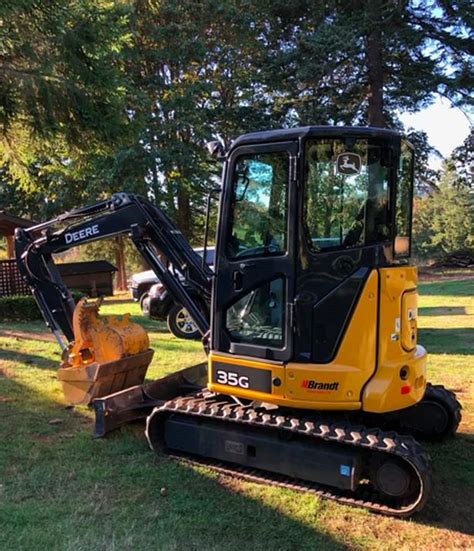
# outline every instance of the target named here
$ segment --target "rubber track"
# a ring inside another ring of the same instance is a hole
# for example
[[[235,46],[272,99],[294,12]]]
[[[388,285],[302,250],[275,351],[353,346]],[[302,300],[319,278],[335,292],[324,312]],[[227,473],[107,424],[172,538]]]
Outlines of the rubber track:
[[[163,422],[170,413],[177,413],[250,426],[261,426],[303,435],[307,437],[357,447],[376,452],[391,454],[398,457],[410,465],[416,474],[419,492],[409,500],[383,496],[369,483],[361,481],[357,489],[353,492],[297,480],[239,465],[235,466],[208,458],[202,459],[196,456],[186,456],[191,462],[211,466],[222,472],[254,481],[276,484],[295,489],[313,492],[322,497],[350,505],[365,508],[382,514],[401,517],[409,516],[423,507],[430,493],[432,484],[432,474],[430,457],[413,437],[400,435],[393,431],[383,431],[379,429],[371,429],[348,422],[337,422],[309,418],[287,417],[269,410],[259,409],[235,403],[230,397],[203,392],[198,394],[171,400],[154,410],[147,420],[146,435],[151,448],[157,452],[164,442],[152,442],[150,436],[152,423]],[[170,450],[172,456],[180,455]]]

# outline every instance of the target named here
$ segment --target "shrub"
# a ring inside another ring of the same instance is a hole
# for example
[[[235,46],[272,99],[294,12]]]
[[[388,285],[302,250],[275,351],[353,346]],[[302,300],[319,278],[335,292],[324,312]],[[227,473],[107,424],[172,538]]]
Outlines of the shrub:
[[[42,317],[36,302],[32,296],[8,296],[6,297],[0,297],[0,320],[19,321],[29,321],[42,319]]]
[[[43,319],[40,311],[33,296],[30,295],[26,296],[14,296],[0,297],[0,321],[31,321]],[[76,301],[83,296],[81,293],[73,293],[73,296]]]
[[[474,254],[474,199],[469,189],[465,187],[456,188],[446,180],[441,180],[439,190],[430,195],[415,200],[413,227],[414,251],[418,258],[442,261],[456,253],[470,256]]]

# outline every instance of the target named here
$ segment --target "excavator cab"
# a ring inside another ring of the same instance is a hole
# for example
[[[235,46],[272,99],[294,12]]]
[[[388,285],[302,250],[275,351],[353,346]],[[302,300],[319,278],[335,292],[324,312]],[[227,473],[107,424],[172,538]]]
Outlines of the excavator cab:
[[[426,391],[425,350],[416,343],[416,269],[409,266],[413,185],[413,147],[396,132],[381,129],[310,127],[250,134],[237,139],[228,154],[220,213],[216,259],[217,275],[214,284],[209,389],[216,392],[231,392],[242,398],[263,400],[291,407],[385,412],[416,404]]]

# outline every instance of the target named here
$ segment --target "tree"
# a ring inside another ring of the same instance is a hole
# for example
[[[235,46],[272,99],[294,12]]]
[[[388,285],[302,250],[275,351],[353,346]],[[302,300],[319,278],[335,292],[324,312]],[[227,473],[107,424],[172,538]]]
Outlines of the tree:
[[[433,155],[442,158],[441,153],[429,144],[428,137],[426,133],[422,131],[415,131],[410,128],[407,133],[407,137],[413,146],[415,153],[414,181],[416,194],[421,195],[430,194],[437,189],[437,182],[439,178],[439,172],[430,167],[430,156]]]
[[[415,201],[414,218],[414,245],[416,254],[423,258],[440,258],[456,252],[465,252],[469,254],[474,254],[474,201],[470,191],[466,186],[457,187],[458,175],[452,162],[448,160],[444,165],[442,174],[438,184],[438,190],[433,193]]]
[[[397,110],[415,111],[431,102],[436,93],[447,97],[457,106],[471,103],[472,75],[472,42],[469,36],[473,10],[471,4],[465,0],[450,2],[442,0],[422,0],[415,2],[392,0],[354,0],[350,2],[335,0],[323,4],[300,0],[295,8],[280,0],[272,3],[274,24],[270,26],[269,41],[276,45],[274,60],[269,66],[268,79],[282,78],[279,88],[284,90],[287,113],[303,124],[369,124],[375,126],[394,126]],[[277,66],[283,67],[284,71],[274,72]]]
[[[474,186],[474,129],[471,129],[470,133],[462,144],[454,150],[451,156],[451,161],[456,172],[457,177],[454,185],[458,188],[462,187],[473,188]]]
[[[111,144],[120,134],[120,129],[126,122],[125,112],[122,108],[123,90],[123,79],[117,63],[117,57],[125,36],[123,29],[124,11],[122,7],[114,7],[111,3],[98,0],[75,1],[51,0],[41,2],[22,0],[17,2],[3,2],[0,11],[0,122],[1,128],[0,161],[7,162],[15,176],[28,181],[28,168],[36,159],[37,154],[44,156],[52,142],[58,138],[66,158],[72,150],[87,151],[96,150]]]
[[[466,103],[470,83],[468,25],[471,9],[468,2],[384,0],[316,3],[305,0],[222,1],[168,0],[124,0],[115,4],[104,0],[48,0],[44,2],[22,1],[4,3],[0,9],[0,121],[2,125],[1,161],[13,180],[32,200],[39,196],[38,207],[44,218],[121,190],[143,194],[165,207],[191,241],[198,242],[203,223],[205,198],[214,181],[217,165],[210,163],[203,146],[206,141],[220,136],[227,143],[242,132],[295,124],[372,124],[399,127],[396,114],[399,109],[415,110],[429,102],[435,93],[447,94],[453,102]],[[413,136],[425,154],[429,149],[424,136]],[[424,181],[433,180],[424,165]]]
[[[128,80],[121,66],[121,51],[127,40],[128,8],[125,3],[112,3],[101,0],[47,0],[43,2],[21,1],[3,3],[0,9],[0,163],[2,174],[0,201],[18,214],[28,206],[29,215],[42,219],[49,218],[67,210],[86,204],[120,189],[125,183],[136,192],[144,182],[142,168],[138,178],[130,177],[131,167],[141,166],[136,161],[139,154],[133,146],[133,125],[127,115],[125,100]],[[119,270],[123,274],[123,245],[120,241],[113,246],[120,261]],[[122,159],[127,156],[135,159],[124,170]]]
[[[255,22],[252,10],[247,11],[231,2],[221,2],[218,7],[209,0],[197,3],[191,0],[154,2],[140,0],[133,3],[134,8],[131,20],[132,41],[125,57],[127,70],[133,82],[129,99],[129,112],[141,129],[139,140],[149,160],[145,177],[149,184],[149,194],[157,202],[165,205],[168,211],[188,238],[194,241],[201,231],[195,225],[204,219],[202,212],[206,195],[214,185],[215,165],[210,163],[204,146],[205,142],[218,136],[228,143],[239,133],[271,125],[268,102],[258,74],[257,60],[263,47],[255,34]]]

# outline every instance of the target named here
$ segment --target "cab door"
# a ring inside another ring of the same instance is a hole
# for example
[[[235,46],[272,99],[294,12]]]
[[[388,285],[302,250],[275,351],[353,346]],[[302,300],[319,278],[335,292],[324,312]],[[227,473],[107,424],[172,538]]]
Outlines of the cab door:
[[[220,210],[217,249],[216,275],[213,292],[212,348],[216,351],[271,360],[286,361],[291,359],[293,343],[293,308],[295,263],[296,171],[297,144],[293,142],[237,147],[231,154],[227,164],[224,189]]]

